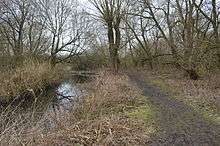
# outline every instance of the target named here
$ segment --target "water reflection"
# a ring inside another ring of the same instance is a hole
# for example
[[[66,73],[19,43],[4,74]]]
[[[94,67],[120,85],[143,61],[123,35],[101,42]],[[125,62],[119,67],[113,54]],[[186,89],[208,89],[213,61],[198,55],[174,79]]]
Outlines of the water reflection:
[[[74,109],[74,107],[81,97],[85,95],[85,91],[81,89],[77,86],[76,82],[69,80],[64,82],[56,89],[51,91],[49,95],[48,93],[48,96],[53,96],[48,98],[52,99],[49,104],[47,109],[44,113],[43,119],[43,125],[42,125],[45,132],[45,133],[55,127],[55,122],[66,118],[70,112],[70,111]]]
[[[53,97],[53,100],[51,104],[50,108],[57,108],[59,110],[63,110],[68,111],[72,109],[73,109],[74,102],[75,104],[85,92],[83,90],[76,86],[76,83],[72,82],[74,81],[68,80],[70,81],[63,82],[55,91],[55,97]]]
[[[58,121],[66,121],[62,119],[67,119],[68,115],[73,113],[71,112],[78,103],[82,96],[85,96],[86,92],[80,87],[84,84],[78,84],[75,80],[71,79],[72,80],[67,80],[60,84],[57,88],[48,90],[49,91],[43,92],[37,97],[27,101],[28,100],[23,100],[15,106],[9,105],[8,107],[4,108],[0,108],[1,112],[0,113],[0,133],[6,129],[7,129],[7,125],[11,127],[12,122],[13,123],[20,123],[20,125],[24,124],[26,128],[30,128],[34,126],[37,126],[39,131],[43,131],[44,133],[48,133],[51,129],[55,128],[57,124],[55,123]],[[19,128],[16,126],[15,124],[16,128]]]

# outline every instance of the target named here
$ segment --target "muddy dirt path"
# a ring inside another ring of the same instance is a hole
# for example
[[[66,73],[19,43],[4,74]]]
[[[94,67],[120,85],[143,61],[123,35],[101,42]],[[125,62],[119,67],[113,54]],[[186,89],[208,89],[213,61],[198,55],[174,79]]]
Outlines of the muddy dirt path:
[[[152,104],[156,106],[159,110],[159,114],[157,118],[159,119],[156,123],[161,131],[156,134],[151,136],[152,138],[152,143],[149,145],[154,145],[181,146],[181,145],[186,146],[220,146],[220,125],[211,122],[204,119],[202,115],[193,110],[193,108],[187,105],[182,102],[170,97],[169,95],[163,92],[158,88],[152,85],[147,83],[144,79],[143,75],[140,73],[127,73],[133,83],[143,91],[143,95],[149,98]]]

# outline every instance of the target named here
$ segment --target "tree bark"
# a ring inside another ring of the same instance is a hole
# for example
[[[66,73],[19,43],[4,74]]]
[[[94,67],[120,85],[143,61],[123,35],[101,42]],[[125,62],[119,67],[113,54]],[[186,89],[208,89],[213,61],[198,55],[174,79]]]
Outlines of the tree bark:
[[[113,21],[109,22],[108,27],[108,35],[109,47],[110,61],[112,70],[114,73],[118,73],[119,67],[120,62],[119,57],[118,51],[120,46],[120,38],[121,40],[120,35],[121,35],[120,32],[119,26],[113,26],[113,22],[111,22]]]
[[[212,11],[213,19],[212,21],[214,33],[216,46],[217,50],[218,64],[219,69],[220,67],[220,42],[218,28],[219,28],[218,19],[217,9],[216,6],[217,8],[216,4],[216,0],[212,0]]]

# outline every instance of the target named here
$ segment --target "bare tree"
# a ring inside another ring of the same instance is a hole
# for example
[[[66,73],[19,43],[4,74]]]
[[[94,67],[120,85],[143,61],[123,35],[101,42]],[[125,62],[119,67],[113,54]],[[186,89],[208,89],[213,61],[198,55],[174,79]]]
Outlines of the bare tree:
[[[9,45],[10,45],[13,52],[16,58],[15,60],[17,61],[22,60],[23,49],[24,33],[25,24],[27,20],[29,14],[30,2],[27,0],[9,0],[5,1],[1,1],[0,4],[2,6],[1,9],[1,14],[0,18],[1,22],[1,26],[0,30],[2,35],[6,38]]]
[[[124,0],[90,0],[90,1],[95,7],[98,11],[101,19],[107,27],[108,33],[109,52],[110,56],[110,61],[114,72],[118,72],[119,66],[119,56],[118,52],[120,47],[121,41],[121,33],[120,26],[124,12],[125,5],[126,5]]]
[[[61,53],[65,53],[62,55],[68,55],[68,58],[69,57],[78,53],[81,45],[81,41],[86,38],[82,38],[83,33],[84,33],[88,26],[87,24],[87,20],[82,18],[82,14],[84,13],[78,13],[79,10],[77,6],[77,2],[76,1],[66,0],[39,0],[38,4],[39,8],[41,11],[41,18],[45,23],[48,34],[51,38],[50,52],[50,56],[51,64],[54,66],[58,61],[58,55]]]
[[[26,45],[25,43],[26,50],[25,50],[27,54],[35,56],[44,54],[49,48],[49,39],[47,35],[47,32],[45,24],[45,20],[39,19],[41,13],[34,3],[32,3],[30,12],[25,29],[25,39]]]
[[[211,50],[205,47],[204,43],[208,42],[208,37],[209,23],[202,17],[202,13],[196,7],[193,0],[188,0],[182,1],[176,0],[154,1],[143,0],[132,3],[133,10],[127,13],[130,17],[125,21],[127,25],[133,33],[137,41],[147,53],[147,60],[151,60],[163,56],[172,56],[175,66],[182,69],[187,72],[192,79],[198,79],[198,74],[196,70],[201,61],[206,57]],[[163,47],[162,53],[152,55],[152,52],[159,52],[155,49],[159,49],[151,45],[154,39],[157,43],[164,40],[169,47],[171,53]],[[152,38],[151,31],[159,32],[159,34],[153,36]],[[131,20],[135,18],[132,24]],[[217,33],[215,37],[217,41]],[[139,28],[136,26],[140,26]]]
[[[205,6],[205,1],[203,0],[198,1],[194,0],[193,1],[193,3],[195,6],[204,17],[212,24],[214,37],[215,42],[217,50],[218,62],[219,67],[220,65],[220,47],[219,30],[219,23],[220,25],[219,14],[220,14],[219,11],[220,8],[218,6],[216,0],[212,0],[211,3],[212,8],[211,13],[207,13],[207,10],[203,10],[202,8],[204,4]]]

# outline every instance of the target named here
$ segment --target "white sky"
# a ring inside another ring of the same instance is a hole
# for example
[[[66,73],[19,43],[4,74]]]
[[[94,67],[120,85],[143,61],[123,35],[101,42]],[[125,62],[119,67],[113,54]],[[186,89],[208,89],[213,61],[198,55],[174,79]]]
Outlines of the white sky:
[[[84,9],[91,9],[93,7],[89,1],[87,0],[78,0],[81,5],[82,5]]]

